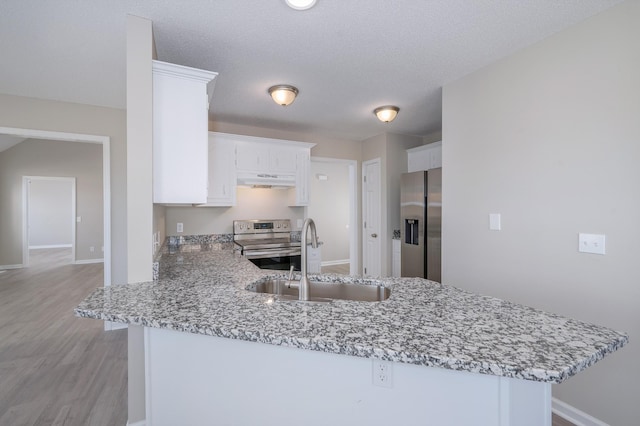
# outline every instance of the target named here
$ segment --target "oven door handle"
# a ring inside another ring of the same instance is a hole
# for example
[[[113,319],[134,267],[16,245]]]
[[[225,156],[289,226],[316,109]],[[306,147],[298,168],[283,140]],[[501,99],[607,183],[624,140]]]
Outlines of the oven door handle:
[[[261,250],[253,251],[245,251],[244,255],[248,259],[254,259],[274,257],[291,256],[297,256],[301,255],[301,251],[298,247],[297,249],[283,250],[267,250],[259,251]]]

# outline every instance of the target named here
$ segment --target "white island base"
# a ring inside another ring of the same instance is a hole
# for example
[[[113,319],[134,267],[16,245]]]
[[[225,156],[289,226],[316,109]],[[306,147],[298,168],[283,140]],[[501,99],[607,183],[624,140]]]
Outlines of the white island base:
[[[373,363],[371,359],[152,328],[145,328],[146,390],[146,426],[199,426],[203,425],[246,426],[283,426],[294,425],[317,426],[364,425],[371,426],[410,425],[551,426],[551,384],[399,363],[391,363],[391,388],[373,385]]]

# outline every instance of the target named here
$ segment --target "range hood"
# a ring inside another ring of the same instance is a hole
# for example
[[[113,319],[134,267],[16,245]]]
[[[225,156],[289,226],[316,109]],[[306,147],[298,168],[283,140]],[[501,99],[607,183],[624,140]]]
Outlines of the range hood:
[[[237,173],[237,185],[241,186],[257,188],[282,188],[286,189],[294,187],[296,183],[295,179],[295,175],[291,174],[256,173],[242,172]]]

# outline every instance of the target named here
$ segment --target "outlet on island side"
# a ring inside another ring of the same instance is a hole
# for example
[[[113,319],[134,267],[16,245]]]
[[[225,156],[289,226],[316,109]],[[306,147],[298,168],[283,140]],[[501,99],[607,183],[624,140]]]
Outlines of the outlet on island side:
[[[178,233],[182,233],[183,231],[183,223],[177,223],[177,231]]]
[[[393,371],[391,362],[374,359],[372,361],[372,381],[374,386],[384,387],[388,388],[392,388],[393,384]]]

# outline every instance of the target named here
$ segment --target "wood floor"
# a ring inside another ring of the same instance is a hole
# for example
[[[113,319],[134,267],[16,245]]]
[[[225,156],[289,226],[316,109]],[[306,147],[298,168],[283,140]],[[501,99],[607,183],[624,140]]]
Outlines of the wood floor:
[[[349,275],[350,271],[350,265],[349,263],[346,263],[342,264],[334,265],[322,266],[321,268],[321,272],[324,273],[333,273],[340,274]]]
[[[48,249],[31,251],[30,268],[10,270],[0,273],[0,426],[45,425],[65,426],[84,425],[125,426],[127,418],[127,330],[103,332],[103,322],[78,318],[73,315],[73,308],[95,288],[103,285],[102,264],[72,265],[70,249]]]

